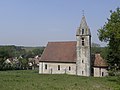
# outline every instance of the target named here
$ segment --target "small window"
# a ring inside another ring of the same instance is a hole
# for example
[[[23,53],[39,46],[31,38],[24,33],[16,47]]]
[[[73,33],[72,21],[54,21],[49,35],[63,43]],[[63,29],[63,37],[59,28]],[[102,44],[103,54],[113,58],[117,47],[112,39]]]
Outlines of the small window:
[[[84,29],[82,29],[82,34],[84,34]]]
[[[71,68],[69,65],[69,70],[70,72]]]
[[[82,38],[82,46],[84,46],[84,38]]]
[[[45,69],[47,69],[47,64],[45,64]]]
[[[82,71],[82,76],[84,73],[84,71]]]
[[[82,63],[84,63],[84,60],[82,60]]]
[[[104,72],[102,72],[102,76],[104,76]]]
[[[82,46],[84,46],[84,41],[82,41]]]
[[[58,70],[60,70],[60,65],[58,65]]]
[[[84,41],[84,38],[82,38],[82,41]]]

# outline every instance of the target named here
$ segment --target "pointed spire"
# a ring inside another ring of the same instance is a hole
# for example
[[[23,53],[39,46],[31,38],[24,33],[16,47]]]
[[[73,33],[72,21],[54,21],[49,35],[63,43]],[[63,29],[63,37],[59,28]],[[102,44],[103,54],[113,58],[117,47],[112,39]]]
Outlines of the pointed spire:
[[[88,26],[84,15],[83,14],[81,21],[80,26],[77,31],[76,36],[80,35],[91,35],[90,30]],[[83,34],[82,33],[83,28],[85,33]]]
[[[88,28],[86,21],[84,14],[83,16],[80,24],[80,28]]]

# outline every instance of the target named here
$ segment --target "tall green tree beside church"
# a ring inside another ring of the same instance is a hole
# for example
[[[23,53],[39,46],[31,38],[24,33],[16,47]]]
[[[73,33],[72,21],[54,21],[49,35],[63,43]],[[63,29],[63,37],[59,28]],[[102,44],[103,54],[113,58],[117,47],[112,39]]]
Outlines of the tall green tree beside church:
[[[108,20],[101,29],[98,30],[98,36],[100,41],[103,41],[108,43],[107,49],[108,47],[106,54],[107,52],[107,56],[106,59],[109,64],[111,67],[112,69],[112,67],[116,67],[116,65],[119,70],[120,68],[120,8],[118,8],[114,11],[110,11],[111,14],[109,19],[106,20]]]

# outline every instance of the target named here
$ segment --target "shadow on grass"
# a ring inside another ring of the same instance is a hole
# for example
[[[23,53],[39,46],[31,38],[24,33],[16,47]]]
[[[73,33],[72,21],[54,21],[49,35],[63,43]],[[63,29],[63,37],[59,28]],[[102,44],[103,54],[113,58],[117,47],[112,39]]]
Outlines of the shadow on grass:
[[[120,76],[113,76],[108,79],[107,80],[111,82],[113,82],[119,85],[120,85]]]
[[[117,82],[117,77],[112,76],[112,77],[107,78],[108,81],[113,82]]]

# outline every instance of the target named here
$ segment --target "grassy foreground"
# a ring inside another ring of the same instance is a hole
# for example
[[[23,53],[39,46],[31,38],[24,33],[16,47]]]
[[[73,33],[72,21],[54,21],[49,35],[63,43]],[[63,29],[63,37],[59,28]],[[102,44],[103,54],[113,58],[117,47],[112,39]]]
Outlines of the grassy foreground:
[[[37,73],[39,72],[35,71],[31,71],[27,70],[29,71],[0,71],[0,90],[120,90],[120,85],[115,82],[116,78],[114,77],[95,78],[93,77],[84,77],[68,75],[41,75]]]

